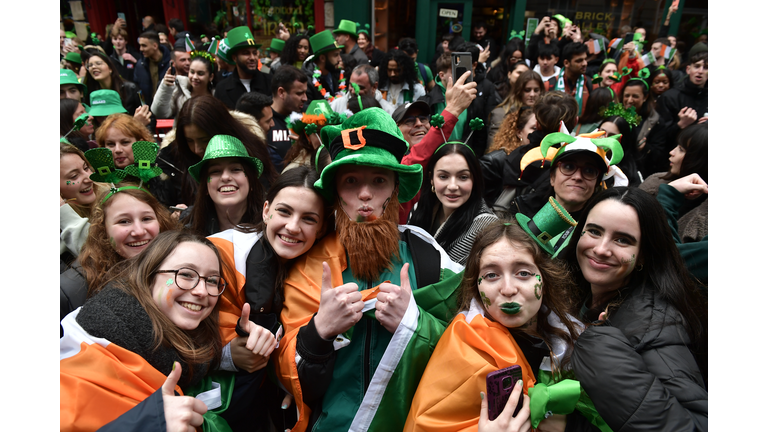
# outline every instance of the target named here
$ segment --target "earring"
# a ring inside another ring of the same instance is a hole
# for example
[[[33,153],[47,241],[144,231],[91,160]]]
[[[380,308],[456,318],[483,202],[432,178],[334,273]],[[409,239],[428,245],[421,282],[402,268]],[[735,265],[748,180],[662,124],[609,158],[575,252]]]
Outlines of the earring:
[[[435,193],[436,192],[435,189],[434,185],[432,185],[431,190],[431,192]]]
[[[643,270],[643,266],[642,264],[638,264],[640,265],[636,266],[637,271],[639,272]]]

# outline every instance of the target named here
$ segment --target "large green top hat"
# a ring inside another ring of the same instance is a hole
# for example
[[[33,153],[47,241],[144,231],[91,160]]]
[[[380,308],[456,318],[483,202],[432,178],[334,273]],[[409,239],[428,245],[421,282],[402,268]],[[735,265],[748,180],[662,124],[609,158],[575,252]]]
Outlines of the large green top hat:
[[[324,30],[310,37],[309,41],[313,52],[315,56],[338,49],[343,48],[336,43],[332,33],[328,30]]]
[[[342,19],[339,24],[339,27],[333,31],[333,34],[347,34],[354,37],[357,36],[357,27],[355,22],[348,20]]]
[[[285,41],[281,39],[277,38],[273,38],[271,41],[270,47],[268,49],[269,51],[277,53],[281,53],[285,45]]]
[[[232,61],[232,55],[238,50],[243,48],[252,47],[258,48],[262,46],[256,42],[250,29],[246,26],[241,26],[230,30],[227,34],[227,45],[230,47],[226,54],[230,61]]]
[[[69,52],[65,55],[64,60],[74,63],[78,64],[82,64],[81,54],[73,52]]]
[[[123,106],[119,93],[113,90],[102,89],[95,91],[90,94],[90,102],[91,108],[89,112],[90,115],[95,117],[100,116],[106,116],[117,113],[127,113],[127,110]]]
[[[321,140],[330,153],[332,161],[322,172],[320,178],[314,185],[327,200],[334,201],[336,172],[342,165],[358,165],[389,169],[397,173],[399,185],[398,201],[402,203],[411,200],[420,189],[422,181],[422,167],[418,165],[404,165],[400,163],[409,146],[402,133],[388,113],[380,108],[368,108],[348,118],[340,125],[327,125],[321,131]]]
[[[549,241],[562,233],[571,226],[576,226],[577,223],[563,207],[559,202],[550,196],[548,203],[537,212],[532,219],[521,213],[517,213],[515,216],[522,229],[527,233],[548,253],[551,255],[555,252]]]
[[[263,163],[258,159],[249,155],[243,143],[238,139],[232,136],[226,135],[214,135],[209,142],[202,160],[196,164],[189,167],[188,171],[193,178],[198,182],[200,181],[200,174],[203,167],[208,161],[221,158],[234,157],[243,159],[254,166],[260,176],[263,170]]]
[[[72,71],[68,69],[60,69],[60,85],[66,85],[70,84],[78,86],[80,88],[81,92],[85,93],[86,89],[85,85],[79,82],[76,74]]]

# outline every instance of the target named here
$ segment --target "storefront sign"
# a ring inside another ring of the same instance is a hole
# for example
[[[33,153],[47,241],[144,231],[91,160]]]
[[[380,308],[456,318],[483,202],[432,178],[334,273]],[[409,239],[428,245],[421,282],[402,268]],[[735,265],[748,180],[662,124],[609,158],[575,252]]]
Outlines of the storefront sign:
[[[441,8],[439,11],[439,15],[440,17],[453,18],[458,18],[458,10]]]

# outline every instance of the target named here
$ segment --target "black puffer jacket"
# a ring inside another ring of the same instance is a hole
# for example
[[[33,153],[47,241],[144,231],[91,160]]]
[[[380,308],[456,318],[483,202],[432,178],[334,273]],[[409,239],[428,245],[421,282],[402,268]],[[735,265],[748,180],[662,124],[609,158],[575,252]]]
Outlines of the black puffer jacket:
[[[679,117],[678,115],[681,109],[686,107],[695,109],[697,115],[697,119],[702,117],[708,113],[708,83],[702,88],[695,85],[691,82],[687,75],[682,84],[675,87],[662,94],[658,99],[656,109],[660,116],[662,123],[666,125],[665,135],[666,145],[670,150],[677,145],[676,139],[681,129],[677,124]]]
[[[572,360],[573,369],[583,388],[590,396],[600,414],[613,431],[706,431],[708,427],[708,394],[694,358],[688,346],[691,342],[683,326],[675,321],[680,319],[679,313],[655,292],[635,279],[622,292],[626,297],[617,310],[610,314],[607,325],[588,327],[576,342]]]

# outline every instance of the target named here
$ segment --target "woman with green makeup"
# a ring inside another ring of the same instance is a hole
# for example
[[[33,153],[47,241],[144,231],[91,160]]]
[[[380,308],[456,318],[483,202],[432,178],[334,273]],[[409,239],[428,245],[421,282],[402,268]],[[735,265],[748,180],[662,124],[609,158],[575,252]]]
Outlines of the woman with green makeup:
[[[491,427],[500,427],[498,419],[512,420],[506,430],[527,431],[533,426],[548,430],[572,422],[571,430],[590,429],[589,421],[579,413],[558,413],[542,421],[543,415],[530,416],[538,407],[529,404],[528,394],[542,389],[530,390],[537,382],[549,385],[562,380],[568,372],[569,357],[582,326],[565,312],[569,307],[569,279],[565,268],[552,260],[541,245],[515,222],[498,222],[493,223],[476,237],[459,289],[459,312],[444,332],[431,357],[415,394],[404,431],[442,431],[487,430]],[[510,418],[516,403],[508,404],[495,423],[487,420],[486,377],[488,373],[517,364],[522,369],[522,382],[514,386],[517,395],[521,386],[525,394],[523,407],[516,417]],[[577,382],[569,381],[576,388],[575,398],[579,399]],[[539,404],[541,414],[550,409]]]

